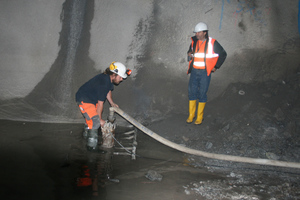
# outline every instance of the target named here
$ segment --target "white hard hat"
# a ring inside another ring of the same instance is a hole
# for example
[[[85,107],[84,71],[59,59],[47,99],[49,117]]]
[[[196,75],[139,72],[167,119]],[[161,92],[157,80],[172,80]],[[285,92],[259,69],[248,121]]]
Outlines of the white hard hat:
[[[113,62],[111,63],[109,68],[111,72],[118,74],[120,76],[125,79],[126,77],[127,79],[127,73],[125,72],[127,72],[126,68],[122,63],[118,62]]]
[[[199,23],[195,26],[194,33],[196,33],[202,31],[207,31],[208,29],[207,25],[205,23],[201,22]]]

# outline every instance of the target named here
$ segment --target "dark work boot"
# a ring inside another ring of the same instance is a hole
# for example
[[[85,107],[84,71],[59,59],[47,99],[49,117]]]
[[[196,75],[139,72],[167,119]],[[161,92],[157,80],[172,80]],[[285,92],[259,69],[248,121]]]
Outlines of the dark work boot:
[[[87,124],[84,125],[83,134],[83,138],[86,140],[88,136],[88,128]]]
[[[88,129],[87,132],[87,150],[90,151],[95,151],[97,149],[98,143],[98,129]]]

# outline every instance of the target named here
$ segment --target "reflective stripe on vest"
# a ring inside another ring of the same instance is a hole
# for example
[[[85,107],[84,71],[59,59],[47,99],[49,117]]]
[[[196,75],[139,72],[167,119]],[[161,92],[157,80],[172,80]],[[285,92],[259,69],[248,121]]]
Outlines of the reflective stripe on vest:
[[[217,62],[219,55],[217,54],[213,51],[213,46],[215,41],[216,40],[210,37],[209,37],[206,55],[206,66],[208,76],[211,72],[211,71],[215,66]],[[201,44],[199,43],[203,41],[197,41],[196,48],[194,55],[194,60],[193,67],[197,69],[205,69],[204,57],[204,53],[205,43],[206,41]]]

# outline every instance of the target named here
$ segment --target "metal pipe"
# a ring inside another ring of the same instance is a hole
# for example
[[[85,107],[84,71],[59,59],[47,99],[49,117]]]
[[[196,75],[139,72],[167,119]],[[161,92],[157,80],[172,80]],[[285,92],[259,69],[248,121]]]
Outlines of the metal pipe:
[[[114,148],[119,150],[120,149],[129,150],[133,150],[135,148],[133,147],[123,147],[125,148],[121,147],[116,147]]]
[[[112,123],[114,122],[116,118],[114,116],[114,110],[110,109],[109,110],[108,121]]]
[[[134,130],[127,132],[121,134],[129,135],[136,132],[134,131],[136,130]]]
[[[194,155],[201,156],[208,158],[216,159],[221,160],[237,162],[249,163],[253,164],[266,165],[283,167],[294,168],[300,168],[300,163],[290,162],[281,161],[255,158],[243,157],[220,154],[209,153],[185,147],[170,141],[158,135],[152,131],[141,124],[119,108],[115,107],[110,107],[110,112],[116,112],[125,119],[140,130],[151,137],[160,142],[170,147],[180,151],[183,152]]]
[[[113,152],[114,155],[132,155],[130,153],[124,152]]]

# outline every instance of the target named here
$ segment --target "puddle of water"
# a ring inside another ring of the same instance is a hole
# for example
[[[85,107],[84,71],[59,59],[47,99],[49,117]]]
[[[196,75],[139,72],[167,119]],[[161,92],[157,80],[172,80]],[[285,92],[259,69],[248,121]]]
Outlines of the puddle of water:
[[[0,120],[0,133],[2,137],[0,144],[1,150],[0,193],[1,198],[12,199],[70,199],[74,200],[79,199],[134,199],[194,199],[194,197],[185,195],[183,186],[188,184],[193,180],[203,180],[220,178],[202,170],[187,166],[185,155],[158,142],[143,133],[138,132],[137,139],[137,155],[136,160],[132,160],[130,156],[123,156],[115,155],[109,151],[105,154],[93,153],[87,152],[84,145],[82,135],[82,124],[53,124],[22,122],[17,122]],[[152,181],[146,178],[145,176],[149,170],[153,170],[162,175],[162,181]],[[87,178],[82,180],[88,185],[84,187],[78,187],[78,178]]]
[[[95,155],[89,154],[90,158],[94,157],[90,160],[89,165],[93,172],[93,184],[89,187],[85,188],[83,195],[96,196],[102,199],[186,199],[194,199],[194,197],[188,197],[184,192],[184,186],[194,180],[203,180],[220,178],[207,173],[205,170],[198,169],[188,166],[187,159],[183,153],[168,147],[156,141],[150,137],[139,131],[138,130],[137,143],[136,160],[132,160],[130,156],[113,155],[113,148],[105,154],[97,154]],[[149,170],[153,170],[162,176],[162,181],[153,181],[145,177]],[[116,139],[120,133],[128,131],[124,129],[116,129]],[[119,146],[116,142],[114,146]]]

